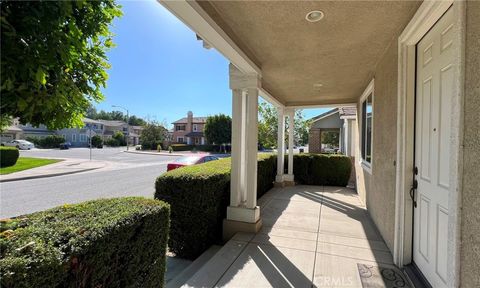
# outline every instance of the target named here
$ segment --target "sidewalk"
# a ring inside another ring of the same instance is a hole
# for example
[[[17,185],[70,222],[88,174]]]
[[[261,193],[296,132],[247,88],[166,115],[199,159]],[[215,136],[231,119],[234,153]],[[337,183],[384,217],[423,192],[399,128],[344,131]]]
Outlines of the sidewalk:
[[[0,182],[6,182],[23,180],[49,177],[65,175],[89,171],[106,167],[108,162],[103,161],[79,159],[63,159],[65,160],[52,164],[43,166],[22,171],[10,174],[0,175]]]
[[[126,151],[127,150],[123,151],[127,153],[140,154],[154,155],[165,156],[180,156],[195,155],[202,154],[209,155],[214,154],[214,153],[199,151],[195,152],[189,151],[176,151],[172,153],[166,152],[167,151],[157,152],[153,150],[149,151],[134,150],[130,150]]]

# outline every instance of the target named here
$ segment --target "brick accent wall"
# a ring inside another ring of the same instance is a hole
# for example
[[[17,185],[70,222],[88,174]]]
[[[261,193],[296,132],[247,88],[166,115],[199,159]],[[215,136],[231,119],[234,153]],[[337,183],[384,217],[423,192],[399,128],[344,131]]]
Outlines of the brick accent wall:
[[[309,153],[321,153],[321,138],[320,129],[310,129],[309,134]]]

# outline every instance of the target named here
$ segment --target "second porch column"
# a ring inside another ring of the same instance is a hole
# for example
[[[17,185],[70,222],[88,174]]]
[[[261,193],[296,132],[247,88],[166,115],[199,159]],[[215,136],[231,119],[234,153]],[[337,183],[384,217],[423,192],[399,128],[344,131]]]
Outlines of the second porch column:
[[[285,182],[285,184],[290,185],[294,185],[293,163],[293,157],[294,135],[294,119],[295,109],[291,108],[289,108],[285,110],[289,120],[288,139],[288,174],[284,176]]]
[[[258,142],[258,89],[260,84],[260,80],[258,74],[246,74],[241,72],[234,66],[230,63],[230,87],[233,91],[232,136],[232,163],[230,197],[230,206],[227,207],[227,216],[223,223],[223,235],[224,239],[228,239],[238,232],[258,232],[261,227],[262,222],[260,218],[260,209],[257,205],[257,164]]]
[[[283,184],[284,178],[284,171],[285,139],[285,114],[284,107],[277,107],[277,114],[278,118],[277,129],[277,169],[276,182]]]

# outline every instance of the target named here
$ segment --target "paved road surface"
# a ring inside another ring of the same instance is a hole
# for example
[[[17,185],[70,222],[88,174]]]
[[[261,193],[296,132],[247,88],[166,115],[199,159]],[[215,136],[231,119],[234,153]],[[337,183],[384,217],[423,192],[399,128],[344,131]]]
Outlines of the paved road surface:
[[[92,199],[131,196],[153,197],[155,179],[166,171],[166,164],[179,157],[125,153],[120,149],[103,149],[93,150],[94,159],[123,163],[120,169],[111,168],[76,174],[46,178],[0,183],[0,217],[5,218],[43,210],[67,203],[76,203]],[[59,157],[88,159],[89,153],[88,149],[79,148],[67,150],[42,150],[22,151],[21,156],[44,157]]]

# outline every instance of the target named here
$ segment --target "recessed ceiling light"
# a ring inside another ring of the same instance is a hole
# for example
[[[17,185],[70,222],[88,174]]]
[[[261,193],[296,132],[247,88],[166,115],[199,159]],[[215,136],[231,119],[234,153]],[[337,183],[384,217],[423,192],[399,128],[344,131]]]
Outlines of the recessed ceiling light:
[[[313,87],[315,90],[319,90],[322,86],[323,88],[323,84],[321,83],[315,83],[314,85],[313,83]]]
[[[315,11],[310,11],[306,16],[306,20],[310,22],[316,22],[322,20],[324,17],[324,13],[322,11],[318,10],[313,10]]]

